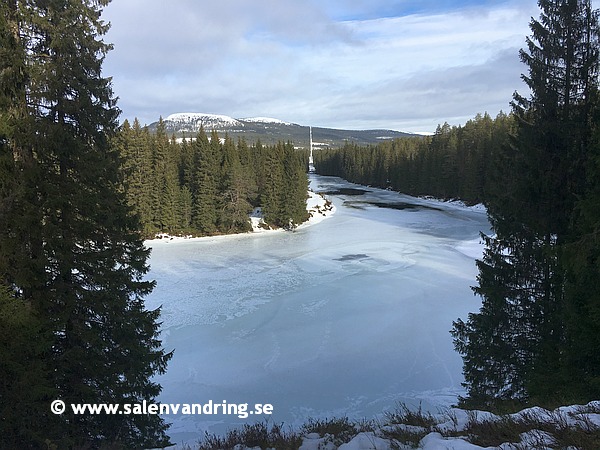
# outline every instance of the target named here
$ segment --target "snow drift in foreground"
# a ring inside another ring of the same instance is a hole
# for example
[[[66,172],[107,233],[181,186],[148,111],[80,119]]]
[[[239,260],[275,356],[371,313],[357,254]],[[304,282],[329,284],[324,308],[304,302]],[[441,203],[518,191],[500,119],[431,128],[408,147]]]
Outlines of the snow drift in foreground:
[[[335,437],[327,434],[323,436],[317,433],[309,433],[302,437],[302,444],[298,450],[385,450],[418,448],[425,450],[473,450],[494,448],[504,450],[566,448],[574,442],[566,442],[574,438],[565,437],[567,429],[584,434],[597,433],[600,428],[600,400],[583,405],[564,406],[551,411],[538,407],[528,408],[514,414],[500,416],[484,411],[471,411],[452,408],[441,414],[422,416],[426,421],[431,421],[431,425],[427,426],[400,424],[376,426],[370,431],[357,432],[344,443],[335,442]],[[523,432],[504,433],[500,430],[512,427]],[[494,442],[493,447],[474,444],[483,442]],[[251,450],[240,445],[237,450]],[[512,434],[519,437],[508,438]]]

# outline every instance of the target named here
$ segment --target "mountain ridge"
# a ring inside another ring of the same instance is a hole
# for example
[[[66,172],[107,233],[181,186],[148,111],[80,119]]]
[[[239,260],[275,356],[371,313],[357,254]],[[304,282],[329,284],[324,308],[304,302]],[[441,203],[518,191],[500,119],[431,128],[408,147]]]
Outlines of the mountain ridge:
[[[196,112],[173,113],[163,120],[167,133],[180,137],[192,138],[200,130],[201,125],[207,133],[215,129],[221,138],[226,134],[235,138],[243,138],[251,144],[259,140],[266,144],[273,144],[280,141],[292,141],[296,147],[309,148],[309,126],[284,121],[280,119],[262,116],[237,119],[227,115]],[[407,137],[421,137],[416,134],[385,129],[351,130],[321,127],[312,127],[313,141],[313,146],[322,148],[340,146],[347,142],[353,142],[360,145],[373,144],[386,140]],[[151,131],[155,131],[159,122],[154,122],[148,126]]]

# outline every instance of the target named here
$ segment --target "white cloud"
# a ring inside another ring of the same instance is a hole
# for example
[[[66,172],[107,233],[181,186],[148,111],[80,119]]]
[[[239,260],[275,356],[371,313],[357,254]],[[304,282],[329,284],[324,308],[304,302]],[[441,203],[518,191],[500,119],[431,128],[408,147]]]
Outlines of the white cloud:
[[[105,73],[114,76],[114,86],[126,118],[136,116],[148,123],[174,112],[201,111],[231,115],[235,117],[268,116],[298,123],[324,126],[361,128],[386,127],[410,131],[432,131],[439,122],[459,123],[479,112],[487,111],[493,115],[501,109],[507,111],[513,90],[524,88],[518,77],[525,69],[518,61],[517,51],[524,43],[530,17],[539,15],[535,2],[507,3],[493,7],[466,8],[445,14],[426,14],[336,22],[331,17],[332,2],[325,4],[287,0],[214,0],[196,1],[128,0],[110,4],[105,13],[114,26],[105,40],[115,43],[115,49],[106,60]],[[356,0],[347,4],[356,10],[366,8],[366,3]]]

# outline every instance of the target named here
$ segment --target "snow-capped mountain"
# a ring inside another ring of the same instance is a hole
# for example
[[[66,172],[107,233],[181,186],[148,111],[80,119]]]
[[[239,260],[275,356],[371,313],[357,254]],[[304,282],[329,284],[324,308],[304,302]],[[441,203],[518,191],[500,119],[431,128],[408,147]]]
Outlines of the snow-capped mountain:
[[[168,129],[173,128],[180,132],[197,132],[202,125],[206,131],[207,130],[236,127],[244,127],[243,123],[229,116],[223,115],[200,113],[176,113],[168,116],[164,121]]]
[[[258,140],[266,144],[291,141],[297,147],[309,147],[309,126],[301,125],[284,121],[280,119],[262,116],[237,119],[226,115],[190,112],[172,114],[163,119],[167,133],[179,137],[192,137],[203,127],[206,132],[217,131],[222,139],[226,133],[235,139],[243,137],[247,142],[252,143]],[[402,137],[411,136],[411,134],[390,130],[347,130],[313,127],[313,142],[319,142],[321,147],[338,146],[350,141],[361,145],[378,143],[383,139],[392,139]],[[148,126],[151,131],[155,131],[158,123],[154,122]]]

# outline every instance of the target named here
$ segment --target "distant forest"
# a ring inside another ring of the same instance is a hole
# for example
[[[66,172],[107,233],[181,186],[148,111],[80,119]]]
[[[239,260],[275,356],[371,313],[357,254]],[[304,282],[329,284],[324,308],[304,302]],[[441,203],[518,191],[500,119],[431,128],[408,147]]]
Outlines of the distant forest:
[[[324,175],[339,176],[351,182],[399,191],[408,194],[418,196],[432,196],[443,199],[461,199],[470,204],[481,203],[494,189],[495,157],[506,144],[515,128],[515,120],[513,116],[500,112],[494,120],[487,113],[478,115],[463,126],[451,126],[446,123],[438,126],[434,135],[430,137],[409,137],[392,140],[369,146],[360,146],[349,142],[341,148],[314,151],[314,162],[317,173]]]
[[[315,153],[317,171],[322,174],[340,176],[354,182],[398,190],[409,194],[462,199],[469,203],[484,202],[494,234],[481,236],[485,244],[485,254],[477,264],[479,271],[474,292],[483,300],[480,311],[454,322],[452,330],[456,350],[463,356],[466,396],[460,400],[463,406],[479,408],[501,408],[531,404],[550,406],[588,401],[600,398],[600,200],[600,110],[599,75],[600,35],[597,10],[593,10],[589,0],[559,2],[540,0],[541,16],[530,23],[531,34],[519,56],[529,71],[522,78],[532,94],[527,98],[515,92],[510,115],[500,114],[493,120],[487,115],[480,115],[460,127],[440,126],[432,137],[385,142],[375,146],[362,147],[349,143],[340,149]]]
[[[208,135],[203,128],[196,135],[179,142],[166,134],[164,122],[160,119],[155,133],[150,133],[147,127],[142,128],[136,118],[132,127],[127,120],[120,128],[112,144],[120,155],[127,201],[139,218],[141,231],[145,237],[152,238],[158,233],[200,236],[251,231],[249,215],[255,207],[261,207],[264,220],[269,226],[291,229],[308,219],[306,204],[308,185],[306,170],[309,153],[295,150],[290,142],[263,147],[260,141],[250,146],[242,139],[235,142],[227,135],[221,140],[214,129]]]

